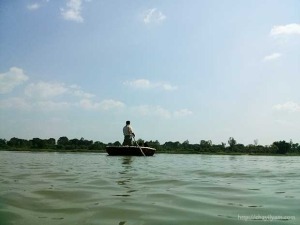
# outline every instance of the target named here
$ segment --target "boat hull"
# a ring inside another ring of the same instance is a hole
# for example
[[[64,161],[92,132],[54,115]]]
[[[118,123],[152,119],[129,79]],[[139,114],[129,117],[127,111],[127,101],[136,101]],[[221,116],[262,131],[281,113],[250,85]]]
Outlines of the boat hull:
[[[148,147],[129,146],[107,146],[106,149],[107,153],[112,156],[149,156],[153,156],[156,150],[156,149]]]

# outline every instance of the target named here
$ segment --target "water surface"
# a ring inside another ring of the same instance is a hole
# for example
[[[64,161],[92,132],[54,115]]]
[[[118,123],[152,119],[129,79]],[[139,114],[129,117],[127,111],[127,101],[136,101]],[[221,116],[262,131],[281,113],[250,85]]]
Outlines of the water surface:
[[[0,225],[6,225],[10,224],[19,225],[61,224],[96,225],[108,224],[119,225],[130,225],[141,224],[145,225],[166,224],[174,225],[193,224],[222,224],[226,225],[243,224],[300,224],[300,174],[300,157],[256,156],[227,156],[158,154],[153,157],[112,157],[105,154],[87,153],[39,153],[17,152],[0,152]]]

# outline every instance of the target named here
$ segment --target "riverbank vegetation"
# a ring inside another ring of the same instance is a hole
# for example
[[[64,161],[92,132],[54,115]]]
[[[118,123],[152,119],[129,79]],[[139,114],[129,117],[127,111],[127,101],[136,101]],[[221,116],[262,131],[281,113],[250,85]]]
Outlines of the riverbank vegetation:
[[[181,143],[177,141],[175,142],[169,141],[162,144],[157,141],[145,141],[140,139],[137,141],[140,146],[148,146],[157,149],[157,153],[183,153],[206,154],[244,154],[267,155],[300,155],[300,146],[298,143],[294,143],[290,140],[289,142],[283,141],[278,141],[274,142],[270,145],[264,145],[266,146],[259,145],[257,140],[254,140],[254,143],[246,145],[240,144],[231,136],[226,143],[214,144],[209,140],[202,140],[197,144],[190,144],[188,140]],[[57,141],[53,138],[46,139],[34,138],[30,140],[27,140],[14,137],[9,140],[0,139],[0,150],[29,151],[45,151],[68,152],[68,151],[75,152],[105,152],[105,147],[113,145],[118,146],[122,144],[118,141],[112,143],[105,143],[98,141],[87,140],[83,138],[79,139],[69,139],[66,137],[60,137]]]

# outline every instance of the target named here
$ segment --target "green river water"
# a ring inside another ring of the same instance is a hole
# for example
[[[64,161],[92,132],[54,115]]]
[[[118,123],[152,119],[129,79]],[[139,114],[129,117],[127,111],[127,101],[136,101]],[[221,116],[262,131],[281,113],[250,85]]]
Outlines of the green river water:
[[[0,225],[77,225],[151,225],[220,224],[224,225],[247,224],[269,224],[280,225],[300,224],[300,157],[270,156],[232,156],[157,154],[153,157],[112,157],[105,154],[87,153],[44,153],[14,152],[2,151],[0,155]]]

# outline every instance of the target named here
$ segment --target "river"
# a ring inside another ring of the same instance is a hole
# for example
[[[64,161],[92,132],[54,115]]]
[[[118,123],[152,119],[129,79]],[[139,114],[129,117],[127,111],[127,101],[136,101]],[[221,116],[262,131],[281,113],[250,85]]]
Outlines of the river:
[[[15,152],[1,151],[0,156],[0,225],[7,225],[59,225],[149,225],[220,224],[224,225],[247,224],[282,224],[287,225],[300,223],[300,157],[272,156],[235,156],[164,154],[157,154],[152,157],[116,157],[93,153],[47,153]]]

